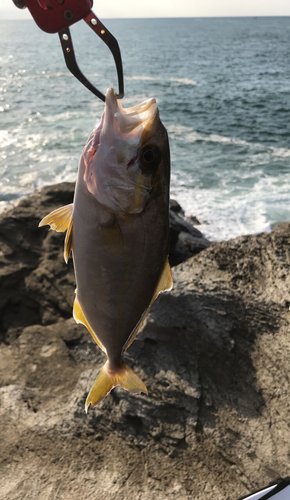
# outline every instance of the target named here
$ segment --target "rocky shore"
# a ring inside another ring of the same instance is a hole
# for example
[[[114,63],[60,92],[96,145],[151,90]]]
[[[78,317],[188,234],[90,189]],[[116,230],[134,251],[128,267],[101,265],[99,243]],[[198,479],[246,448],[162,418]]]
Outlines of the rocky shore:
[[[162,294],[154,304],[143,328],[126,355],[127,362],[145,382],[150,395],[132,396],[117,387],[96,409],[85,415],[84,404],[87,393],[104,361],[103,356],[84,327],[75,324],[71,314],[75,286],[71,260],[67,266],[63,260],[63,235],[38,227],[39,220],[53,209],[72,201],[73,185],[65,183],[45,188],[0,216],[0,437],[0,499],[19,500],[31,499],[52,500],[108,499],[133,500],[233,500],[290,473],[290,408],[289,385],[290,336],[289,328],[290,284],[290,223],[279,224],[271,233],[240,237],[226,242],[209,244],[176,203],[171,205],[171,261],[173,268],[174,289],[169,293]]]

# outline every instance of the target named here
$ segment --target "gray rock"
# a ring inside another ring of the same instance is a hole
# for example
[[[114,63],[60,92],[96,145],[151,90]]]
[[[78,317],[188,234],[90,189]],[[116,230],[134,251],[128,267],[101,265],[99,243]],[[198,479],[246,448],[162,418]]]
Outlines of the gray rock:
[[[180,205],[174,200],[170,200],[170,212],[169,216],[170,224],[170,264],[173,266],[177,265],[208,247],[210,243],[194,225],[200,222],[194,217],[186,217]]]
[[[171,265],[177,265],[202,251],[210,246],[210,242],[206,238],[193,236],[193,235],[184,231],[180,231],[177,241],[171,249],[170,254],[170,259]]]
[[[202,233],[183,217],[175,212],[171,210],[170,213],[170,226],[172,231],[178,233],[182,231],[188,232],[190,234],[195,237],[202,237]]]
[[[86,396],[105,358],[84,327],[75,324],[71,316],[74,293],[74,278],[71,264],[65,265],[62,254],[63,236],[37,227],[40,219],[52,209],[71,201],[73,188],[69,184],[46,188],[0,217],[0,287],[1,342],[0,347],[0,498],[12,500],[37,498],[67,500],[92,499],[189,500],[234,500],[282,476],[289,475],[290,438],[289,355],[290,279],[289,266],[290,224],[280,224],[271,233],[243,237],[213,245],[173,269],[174,288],[170,293],[162,294],[153,305],[142,330],[126,354],[126,361],[146,383],[150,395],[132,396],[118,387],[86,416],[83,408]],[[191,237],[185,244],[193,244]]]
[[[178,213],[180,213],[184,214],[184,212],[182,208],[179,203],[175,200],[174,199],[170,199],[169,207],[171,211]]]

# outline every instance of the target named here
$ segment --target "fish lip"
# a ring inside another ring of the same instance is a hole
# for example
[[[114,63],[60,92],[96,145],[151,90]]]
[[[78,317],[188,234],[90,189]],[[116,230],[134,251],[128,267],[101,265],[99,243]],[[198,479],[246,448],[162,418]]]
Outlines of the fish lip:
[[[149,99],[136,106],[124,109],[113,88],[109,88],[106,93],[105,100],[103,135],[108,134],[114,129],[116,133],[126,137],[140,136],[145,128],[150,128],[159,112],[158,111],[155,98]]]
[[[108,87],[105,97],[105,121],[111,118],[113,118],[120,108],[119,107],[119,102],[117,98],[115,90],[111,87],[109,89]]]

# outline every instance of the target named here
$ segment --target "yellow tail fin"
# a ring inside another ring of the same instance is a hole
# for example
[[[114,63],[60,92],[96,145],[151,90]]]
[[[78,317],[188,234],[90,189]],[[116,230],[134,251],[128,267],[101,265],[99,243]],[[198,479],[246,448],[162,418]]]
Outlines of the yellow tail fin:
[[[100,372],[95,382],[92,387],[86,400],[85,407],[87,413],[90,404],[94,407],[115,387],[119,385],[131,393],[138,394],[142,392],[148,393],[145,385],[139,377],[124,363],[122,365],[117,371],[112,372],[108,370],[108,361],[107,361]]]

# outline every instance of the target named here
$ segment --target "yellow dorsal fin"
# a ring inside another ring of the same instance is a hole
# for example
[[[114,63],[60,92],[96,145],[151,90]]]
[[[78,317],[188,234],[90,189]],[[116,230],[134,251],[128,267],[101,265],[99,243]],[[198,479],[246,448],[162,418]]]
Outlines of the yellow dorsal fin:
[[[67,230],[65,239],[64,248],[64,259],[67,264],[69,257],[72,250],[72,246],[73,226],[73,217],[71,217]]]
[[[43,218],[39,224],[39,227],[47,225],[50,225],[50,228],[58,232],[64,232],[68,229],[72,216],[73,208],[73,204],[70,204],[59,208],[55,210]]]
[[[73,316],[77,324],[82,323],[88,330],[100,348],[106,353],[106,350],[89,324],[86,318],[82,308],[77,298],[75,298],[73,309]]]
[[[151,301],[148,308],[144,312],[135,328],[132,332],[124,346],[122,352],[123,352],[131,345],[139,331],[151,306],[160,293],[164,291],[170,291],[173,285],[172,276],[171,270],[168,258],[167,256],[165,263],[162,273],[155,290]]]

